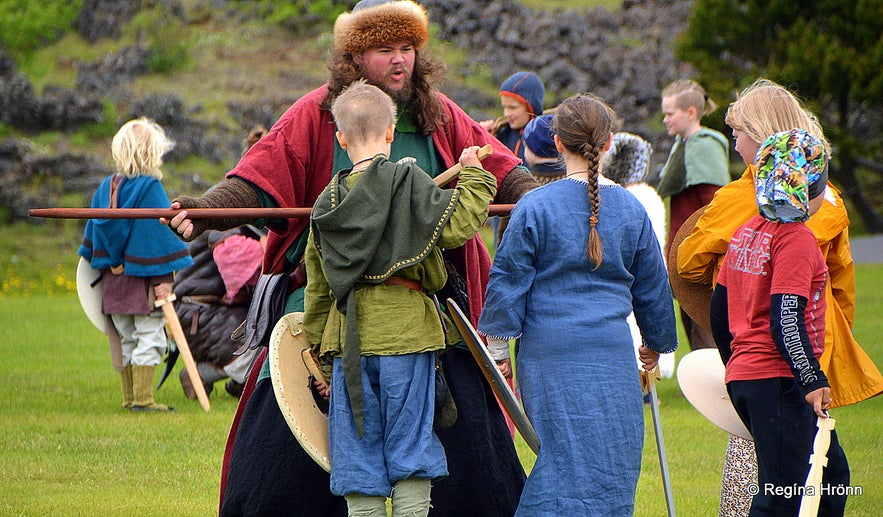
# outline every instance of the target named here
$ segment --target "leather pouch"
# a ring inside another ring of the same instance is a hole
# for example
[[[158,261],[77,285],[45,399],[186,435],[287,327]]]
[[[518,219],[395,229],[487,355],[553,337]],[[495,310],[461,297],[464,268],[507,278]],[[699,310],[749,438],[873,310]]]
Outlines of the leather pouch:
[[[434,429],[447,429],[455,424],[457,417],[457,408],[446,379],[442,367],[440,354],[436,354],[435,383],[435,402]]]
[[[244,340],[244,344],[233,354],[237,356],[261,346],[268,346],[273,327],[284,314],[285,301],[288,294],[289,278],[288,273],[276,273],[274,274],[262,274],[258,279],[244,325],[238,328],[232,335],[233,340]]]

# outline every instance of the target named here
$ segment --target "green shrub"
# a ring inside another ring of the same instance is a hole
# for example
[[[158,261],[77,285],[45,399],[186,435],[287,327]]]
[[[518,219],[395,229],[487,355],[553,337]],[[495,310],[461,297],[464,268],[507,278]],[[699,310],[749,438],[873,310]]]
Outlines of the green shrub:
[[[0,5],[0,45],[4,46],[14,53],[18,54],[25,53],[45,44],[53,42],[72,29],[72,25],[82,4],[82,0],[45,0],[38,2],[30,0],[4,0]]]
[[[118,121],[117,108],[113,101],[104,96],[101,100],[103,107],[102,120],[98,122],[89,123],[84,126],[80,132],[72,136],[72,140],[85,146],[97,139],[113,136],[118,129]],[[77,142],[77,135],[82,136],[82,142]]]
[[[150,54],[145,62],[149,73],[166,74],[183,69],[190,63],[191,42],[189,38],[190,34],[183,20],[179,17],[166,5],[162,3],[158,3],[149,8],[142,8],[124,29],[124,37],[133,39],[147,44]]]
[[[324,26],[331,25],[340,13],[350,8],[351,2],[346,2],[339,0],[262,0],[258,2],[257,11],[258,15],[273,23],[283,26],[297,33],[313,31]],[[241,1],[237,3],[243,8],[253,8],[254,2]]]
[[[147,58],[146,63],[148,70],[153,73],[168,73],[185,67],[189,62],[189,46],[182,41],[174,38],[157,37],[150,46],[150,56]],[[168,29],[169,35],[171,35],[172,30]]]

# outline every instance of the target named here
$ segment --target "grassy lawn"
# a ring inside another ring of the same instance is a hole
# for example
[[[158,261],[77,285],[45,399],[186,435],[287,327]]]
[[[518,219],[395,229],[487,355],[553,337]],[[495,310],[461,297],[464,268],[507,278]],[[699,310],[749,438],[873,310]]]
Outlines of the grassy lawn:
[[[204,516],[216,513],[223,444],[237,403],[218,384],[211,396],[212,412],[204,413],[197,402],[185,399],[175,377],[158,391],[157,400],[177,407],[176,414],[131,414],[121,410],[118,377],[110,365],[105,338],[84,318],[75,295],[70,292],[49,296],[32,291],[28,294],[0,292],[0,349],[4,352],[0,413],[0,515]],[[681,395],[674,380],[664,380],[658,386],[674,496],[679,515],[695,516],[716,515],[721,470],[727,437],[692,408]],[[860,404],[831,411],[852,469],[852,485],[862,487],[863,495],[849,498],[847,516],[876,516],[883,505],[883,474],[878,452],[883,449],[883,396]],[[856,335],[878,365],[883,365],[883,335],[879,332],[883,300],[883,266],[859,266]],[[638,486],[636,516],[664,516],[666,512],[650,413],[647,409],[643,471]],[[518,436],[519,452],[527,469],[534,463],[532,455]]]

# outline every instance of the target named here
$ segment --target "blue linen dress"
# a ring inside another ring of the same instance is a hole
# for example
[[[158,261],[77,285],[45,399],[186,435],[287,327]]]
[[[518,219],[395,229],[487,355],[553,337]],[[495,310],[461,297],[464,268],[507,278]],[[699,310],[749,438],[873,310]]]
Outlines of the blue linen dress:
[[[668,279],[658,243],[645,210],[631,193],[602,178],[598,230],[603,246],[603,262],[595,272],[587,256],[589,206],[585,182],[569,178],[542,187],[525,195],[516,206],[492,266],[485,305],[478,328],[483,335],[507,339],[521,337],[516,363],[523,403],[540,439],[540,454],[526,482],[516,516],[577,515],[632,516],[643,445],[643,406],[631,335],[626,319],[633,310],[648,347],[660,352],[672,352],[677,346],[674,312]]]

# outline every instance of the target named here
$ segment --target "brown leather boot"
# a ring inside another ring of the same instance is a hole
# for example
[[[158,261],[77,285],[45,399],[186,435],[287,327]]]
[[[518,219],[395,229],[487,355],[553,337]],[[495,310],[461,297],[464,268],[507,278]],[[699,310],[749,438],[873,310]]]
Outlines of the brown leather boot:
[[[211,364],[206,362],[197,363],[197,369],[203,383],[204,390],[207,395],[211,394],[213,390],[214,382],[222,379],[227,376],[223,371],[218,369]],[[197,400],[198,397],[192,383],[189,375],[186,369],[182,369],[179,374],[180,382],[184,393],[187,398],[191,400]]]

